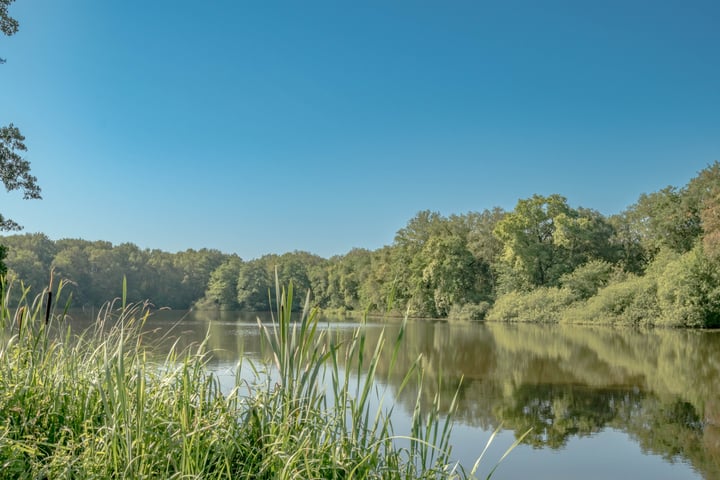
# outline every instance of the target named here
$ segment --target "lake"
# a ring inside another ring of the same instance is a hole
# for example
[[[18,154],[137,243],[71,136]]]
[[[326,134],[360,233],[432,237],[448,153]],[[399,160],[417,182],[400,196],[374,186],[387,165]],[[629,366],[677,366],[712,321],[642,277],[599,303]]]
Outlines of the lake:
[[[383,351],[378,369],[379,386],[385,391],[386,405],[395,401],[393,420],[398,435],[406,434],[419,389],[412,384],[397,394],[403,376],[418,357],[426,375],[420,395],[423,405],[430,405],[437,394],[446,408],[458,392],[458,405],[453,433],[453,457],[470,469],[495,429],[501,427],[485,457],[477,478],[483,478],[519,436],[532,427],[531,433],[500,465],[493,478],[504,479],[613,478],[656,479],[720,479],[720,331],[652,330],[645,331],[594,327],[450,323],[412,320],[407,326],[394,370],[390,372],[391,350]],[[145,327],[159,338],[174,325],[164,344],[178,340],[182,347],[198,343],[208,334],[209,366],[221,379],[225,388],[231,389],[240,357],[259,362],[267,360],[254,314],[167,311],[154,314]],[[394,339],[400,328],[399,321],[359,323],[329,320],[324,326],[338,342],[350,338],[355,327],[366,330],[368,356],[374,348],[383,329],[388,339]]]

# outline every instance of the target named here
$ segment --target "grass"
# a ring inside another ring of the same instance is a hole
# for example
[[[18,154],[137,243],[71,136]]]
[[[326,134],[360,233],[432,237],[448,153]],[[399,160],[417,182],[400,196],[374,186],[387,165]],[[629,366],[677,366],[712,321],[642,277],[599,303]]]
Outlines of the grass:
[[[393,348],[393,359],[401,343],[402,333],[390,343],[381,339],[368,359],[363,330],[358,328],[350,342],[338,345],[319,324],[317,311],[306,307],[299,322],[291,320],[292,284],[285,290],[276,284],[276,307],[271,327],[262,324],[274,365],[255,365],[246,360],[239,363],[235,388],[223,393],[218,379],[207,368],[208,354],[203,343],[183,352],[175,347],[161,360],[152,355],[153,345],[143,338],[142,327],[150,312],[147,304],[126,304],[124,296],[100,310],[94,327],[77,336],[62,324],[66,310],[47,306],[47,294],[30,301],[25,289],[15,309],[8,306],[12,286],[2,282],[0,304],[0,327],[4,333],[0,346],[0,478],[26,479],[230,479],[471,478],[477,466],[468,472],[451,461],[451,416],[441,417],[438,399],[429,413],[420,411],[419,395],[410,431],[398,436],[391,422],[392,406],[382,406],[382,394],[373,380],[381,348]],[[423,378],[418,364],[407,373],[403,385]],[[251,383],[242,380],[242,369],[251,369],[259,380]],[[62,282],[55,296],[61,298]]]

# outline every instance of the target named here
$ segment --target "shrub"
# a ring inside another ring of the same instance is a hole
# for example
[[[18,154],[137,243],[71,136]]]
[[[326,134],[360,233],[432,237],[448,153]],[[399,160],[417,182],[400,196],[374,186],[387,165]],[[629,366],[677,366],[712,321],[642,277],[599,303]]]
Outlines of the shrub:
[[[720,325],[720,275],[717,263],[707,258],[699,246],[666,265],[662,274],[658,279],[658,301],[661,310],[660,323],[667,326],[698,327],[711,327]]]
[[[484,320],[490,307],[489,302],[482,302],[478,303],[469,303],[462,305],[453,305],[448,314],[448,320],[474,321],[480,321]]]
[[[610,263],[599,260],[594,260],[580,266],[570,273],[564,275],[559,279],[562,286],[568,289],[579,299],[587,299],[595,295],[599,289],[607,285],[613,273],[613,267]]]
[[[654,279],[647,277],[640,277],[631,274],[626,280],[616,283],[612,283],[599,290],[597,294],[584,302],[568,309],[562,313],[561,318],[562,323],[621,323],[634,325],[652,323],[659,313],[657,306],[655,291],[656,287]]]
[[[487,319],[491,321],[525,322],[544,323],[557,323],[563,310],[573,303],[574,299],[573,293],[569,289],[552,287],[540,287],[530,292],[510,292],[499,297],[487,315]]]

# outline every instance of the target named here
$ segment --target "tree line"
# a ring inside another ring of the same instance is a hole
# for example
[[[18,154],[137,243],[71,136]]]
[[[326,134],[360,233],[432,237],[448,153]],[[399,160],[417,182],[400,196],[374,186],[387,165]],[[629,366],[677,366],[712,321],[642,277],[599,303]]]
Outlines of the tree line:
[[[51,240],[41,234],[12,235],[0,239],[7,249],[5,262],[11,274],[39,292],[47,283],[48,272],[52,269],[57,277],[67,279],[76,306],[101,304],[118,292],[126,276],[129,299],[147,299],[159,306],[252,310],[266,310],[269,304],[268,290],[274,283],[275,270],[283,284],[292,281],[301,298],[309,290],[316,305],[331,312],[387,312],[421,317],[560,322],[594,322],[691,326],[720,326],[720,163],[716,162],[699,172],[687,185],[641,195],[636,203],[617,215],[607,216],[588,208],[570,206],[566,198],[558,194],[520,199],[512,212],[498,208],[447,216],[431,211],[421,211],[396,233],[393,243],[376,250],[357,249],[328,259],[306,252],[276,253],[246,262],[238,256],[207,249],[170,253],[158,250],[143,250],[129,243],[114,246],[108,242],[73,239]]]

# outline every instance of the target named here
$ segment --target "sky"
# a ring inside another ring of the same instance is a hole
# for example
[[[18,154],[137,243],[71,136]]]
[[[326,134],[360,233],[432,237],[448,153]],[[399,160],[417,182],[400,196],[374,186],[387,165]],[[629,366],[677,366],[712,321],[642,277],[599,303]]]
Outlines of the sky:
[[[13,122],[25,134],[32,171],[42,189],[43,200],[23,200],[20,192],[0,192],[0,212],[24,226],[24,232],[43,232],[52,239],[80,238],[175,252],[191,248],[213,248],[251,260],[265,254],[302,250],[328,257],[359,247],[373,250],[392,243],[395,233],[422,209],[454,215],[496,207],[512,210],[519,199],[556,193],[566,196],[570,206],[592,208],[609,215],[623,211],[641,195],[672,185],[681,186],[720,156],[720,2],[684,0],[525,1],[403,0],[332,1],[18,0],[8,10],[21,24],[15,36],[0,38],[0,113],[0,126]]]

